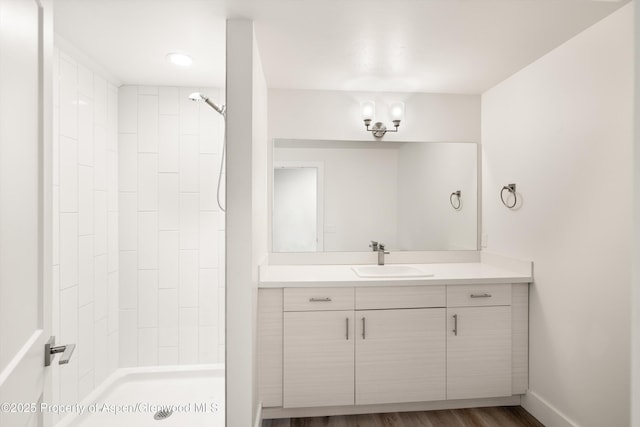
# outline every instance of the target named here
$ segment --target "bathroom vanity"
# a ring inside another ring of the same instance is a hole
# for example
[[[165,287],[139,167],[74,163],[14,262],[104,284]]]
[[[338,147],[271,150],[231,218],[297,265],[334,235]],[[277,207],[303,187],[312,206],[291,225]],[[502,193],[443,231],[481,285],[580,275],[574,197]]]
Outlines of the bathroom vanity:
[[[259,396],[265,418],[363,413],[387,410],[411,410],[498,405],[517,405],[528,387],[528,288],[532,278],[531,263],[508,263],[466,262],[462,263],[412,264],[413,277],[360,277],[351,265],[270,265],[261,267],[258,297],[258,370]]]

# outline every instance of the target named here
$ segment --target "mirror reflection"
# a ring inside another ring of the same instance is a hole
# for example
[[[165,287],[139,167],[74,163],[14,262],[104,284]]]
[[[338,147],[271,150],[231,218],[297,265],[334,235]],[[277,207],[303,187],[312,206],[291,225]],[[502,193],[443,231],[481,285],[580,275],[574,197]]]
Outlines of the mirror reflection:
[[[372,240],[382,243],[391,251],[458,250],[477,250],[477,161],[477,145],[472,143],[426,142],[331,141],[278,139],[274,141],[273,168],[272,252],[305,252],[328,251],[352,252],[371,251],[369,245]]]

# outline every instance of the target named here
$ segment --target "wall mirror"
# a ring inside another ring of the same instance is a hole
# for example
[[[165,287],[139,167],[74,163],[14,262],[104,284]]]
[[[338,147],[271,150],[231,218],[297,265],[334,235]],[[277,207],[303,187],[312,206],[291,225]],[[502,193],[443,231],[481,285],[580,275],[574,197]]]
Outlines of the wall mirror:
[[[370,251],[369,244],[372,240],[383,243],[391,251],[478,250],[478,145],[474,143],[427,142],[334,141],[275,139],[274,143],[273,160],[271,238],[273,252],[320,252],[324,251],[355,252]]]

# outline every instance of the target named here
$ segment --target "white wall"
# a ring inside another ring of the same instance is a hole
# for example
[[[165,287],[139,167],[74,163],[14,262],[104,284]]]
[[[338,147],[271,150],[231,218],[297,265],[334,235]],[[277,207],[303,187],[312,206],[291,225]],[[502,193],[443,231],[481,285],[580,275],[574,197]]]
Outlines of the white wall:
[[[383,141],[437,141],[478,142],[480,138],[480,96],[476,95],[429,94],[423,93],[373,93],[333,91],[269,89],[269,138],[338,140],[353,140],[374,139],[370,132],[366,132],[361,116],[360,101],[372,100],[376,102],[377,119],[392,128],[392,124],[388,116],[388,107],[392,102],[403,101],[405,105],[405,120],[401,123],[398,133],[388,133],[383,137]]]
[[[59,392],[54,391],[54,402],[75,403],[82,399],[118,367],[119,324],[118,319],[118,165],[117,128],[118,94],[116,85],[63,50],[55,48],[53,68],[54,90],[53,182],[53,333],[58,344],[77,343],[76,351],[68,365],[53,364],[53,378],[60,378]]]
[[[224,360],[224,215],[217,206],[216,191],[224,119],[203,102],[195,102],[188,99],[190,93],[200,91],[222,104],[219,89],[142,86],[122,86],[119,91],[120,219],[120,345],[120,366],[125,367],[219,362]]]
[[[477,198],[477,144],[426,144],[406,143],[401,146],[398,156],[397,200],[398,210],[397,229],[398,247],[407,250],[476,250],[478,213]],[[450,193],[461,190],[460,209],[453,209],[450,199]]]
[[[632,188],[633,23],[630,3],[482,95],[483,191],[483,219],[489,250],[535,261],[535,279],[530,292],[530,391],[523,404],[548,427],[574,425],[588,427],[629,425],[630,329],[630,264]],[[523,204],[519,210],[508,210],[499,201],[499,189],[509,183],[516,183]]]
[[[227,21],[227,139],[227,174],[226,178],[227,210],[226,263],[227,275],[226,318],[227,322],[226,405],[226,425],[230,427],[254,425],[257,405],[257,390],[255,370],[258,266],[267,256],[267,193],[266,189],[268,148],[267,139],[267,89],[255,39],[252,20],[235,19]]]

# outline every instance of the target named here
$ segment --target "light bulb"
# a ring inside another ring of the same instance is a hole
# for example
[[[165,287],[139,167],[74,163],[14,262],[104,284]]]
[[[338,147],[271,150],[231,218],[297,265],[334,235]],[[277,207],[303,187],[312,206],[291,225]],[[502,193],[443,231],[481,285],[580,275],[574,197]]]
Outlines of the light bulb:
[[[361,109],[362,119],[365,120],[372,120],[375,114],[375,103],[371,101],[366,101],[361,103]]]
[[[401,102],[396,102],[391,105],[390,112],[391,118],[394,122],[396,121],[400,121],[404,119],[404,104]]]
[[[166,56],[169,61],[174,64],[183,67],[188,67],[192,65],[193,59],[189,56],[185,54],[179,53],[170,53],[166,55]]]

